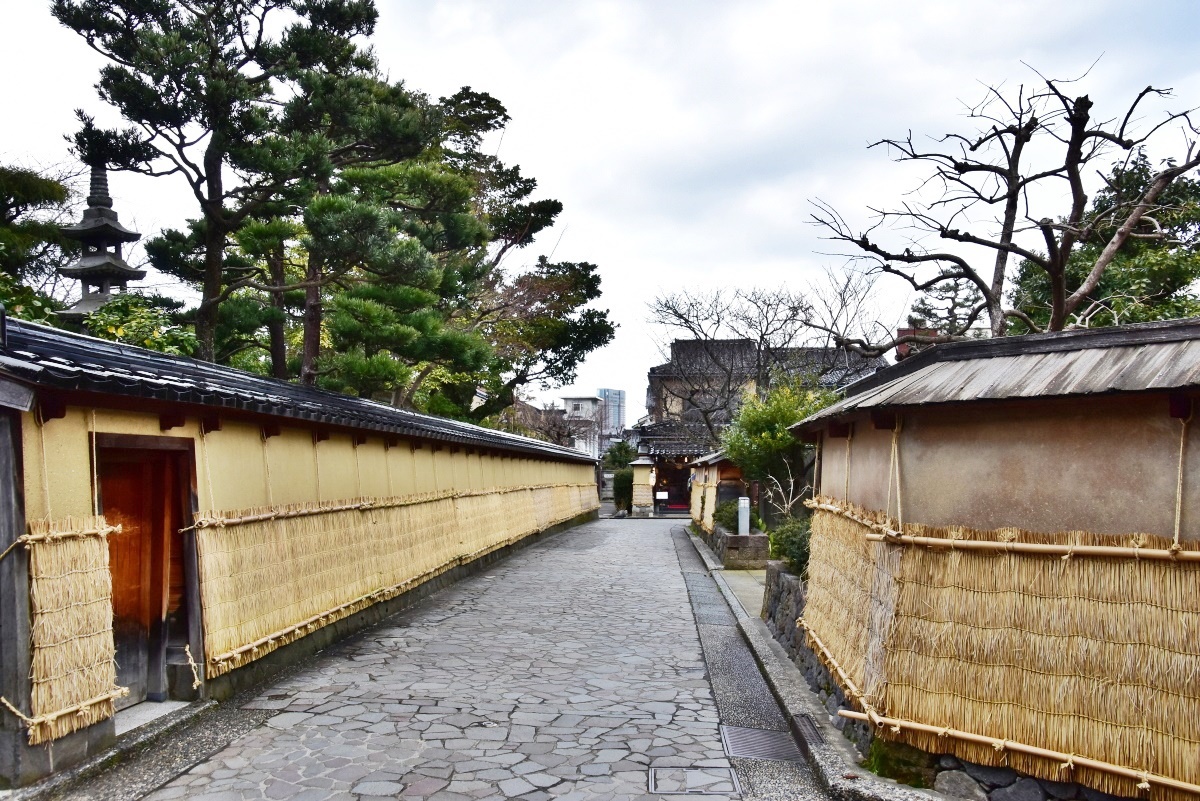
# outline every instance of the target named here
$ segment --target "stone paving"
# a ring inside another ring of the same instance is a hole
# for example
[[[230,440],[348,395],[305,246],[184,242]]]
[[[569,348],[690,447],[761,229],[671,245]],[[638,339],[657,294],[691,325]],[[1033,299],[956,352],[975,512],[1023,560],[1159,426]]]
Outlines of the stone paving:
[[[425,604],[329,650],[309,666],[266,688],[243,708],[271,716],[237,740],[146,797],[153,799],[368,799],[382,797],[437,801],[520,798],[529,801],[599,801],[658,798],[648,793],[649,769],[656,768],[660,793],[702,791],[715,800],[738,797],[735,766],[722,750],[718,707],[708,676],[696,621],[706,629],[719,621],[694,612],[688,593],[702,590],[693,567],[684,578],[670,521],[604,520],[558,535],[434,596]]]

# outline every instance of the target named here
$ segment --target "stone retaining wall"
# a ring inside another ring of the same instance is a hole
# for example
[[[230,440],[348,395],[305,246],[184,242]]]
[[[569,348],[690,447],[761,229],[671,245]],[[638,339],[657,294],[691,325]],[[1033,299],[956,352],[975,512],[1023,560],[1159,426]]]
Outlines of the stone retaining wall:
[[[769,537],[760,531],[746,535],[731,534],[720,525],[714,522],[712,532],[705,532],[701,526],[693,527],[727,569],[764,569],[767,565],[769,554]]]
[[[801,578],[786,571],[783,561],[767,562],[766,582],[762,617],[771,634],[785,649],[831,716],[832,722],[865,758],[871,753],[872,762],[896,765],[909,777],[919,777],[922,784],[950,796],[978,801],[1048,801],[1078,799],[1082,801],[1124,801],[1118,797],[1096,791],[1073,782],[1058,782],[1034,779],[1006,767],[991,767],[963,761],[949,755],[928,754],[908,746],[880,741],[873,755],[871,747],[873,736],[869,725],[837,716],[838,708],[852,708],[833,676],[808,646],[803,633],[794,623],[804,610],[806,584]]]

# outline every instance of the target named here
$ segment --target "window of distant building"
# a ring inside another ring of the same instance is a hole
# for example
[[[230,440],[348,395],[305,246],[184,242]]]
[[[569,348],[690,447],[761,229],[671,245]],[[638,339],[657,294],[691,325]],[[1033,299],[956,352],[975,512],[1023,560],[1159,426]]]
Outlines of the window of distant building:
[[[571,409],[575,412],[580,412],[582,409],[582,404],[580,403],[573,403],[572,405],[573,409]]]

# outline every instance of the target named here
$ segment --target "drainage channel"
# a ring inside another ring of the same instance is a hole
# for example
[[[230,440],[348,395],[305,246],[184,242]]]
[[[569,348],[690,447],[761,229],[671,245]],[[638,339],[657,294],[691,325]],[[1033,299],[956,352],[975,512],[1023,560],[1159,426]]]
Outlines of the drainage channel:
[[[746,801],[775,801],[825,798],[824,794],[794,738],[790,721],[779,707],[737,625],[737,620],[686,532],[682,527],[672,530],[672,536],[689,595],[718,712],[723,748],[732,766],[730,784],[710,781],[709,777],[683,776],[700,768],[676,768],[669,778],[660,778],[651,770],[651,794],[738,794]]]

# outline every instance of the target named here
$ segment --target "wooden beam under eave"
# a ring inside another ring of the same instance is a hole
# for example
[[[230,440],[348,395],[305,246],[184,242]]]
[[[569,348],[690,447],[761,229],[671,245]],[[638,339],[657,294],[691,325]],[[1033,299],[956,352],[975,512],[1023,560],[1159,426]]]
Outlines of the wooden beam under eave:
[[[181,412],[164,412],[159,415],[160,431],[167,431],[176,428],[183,427],[186,423],[186,415]]]
[[[66,403],[60,398],[52,396],[43,396],[38,399],[38,412],[40,420],[44,423],[52,420],[65,418],[66,414]]]
[[[873,410],[871,413],[871,419],[873,426],[876,430],[895,430],[897,422],[897,416],[895,412],[890,410]]]
[[[1193,400],[1191,396],[1183,393],[1170,393],[1168,400],[1169,414],[1172,418],[1184,420],[1191,419],[1193,412]]]
[[[826,430],[826,435],[830,438],[846,438],[851,436],[853,432],[854,424],[851,422],[834,421],[829,424]]]

